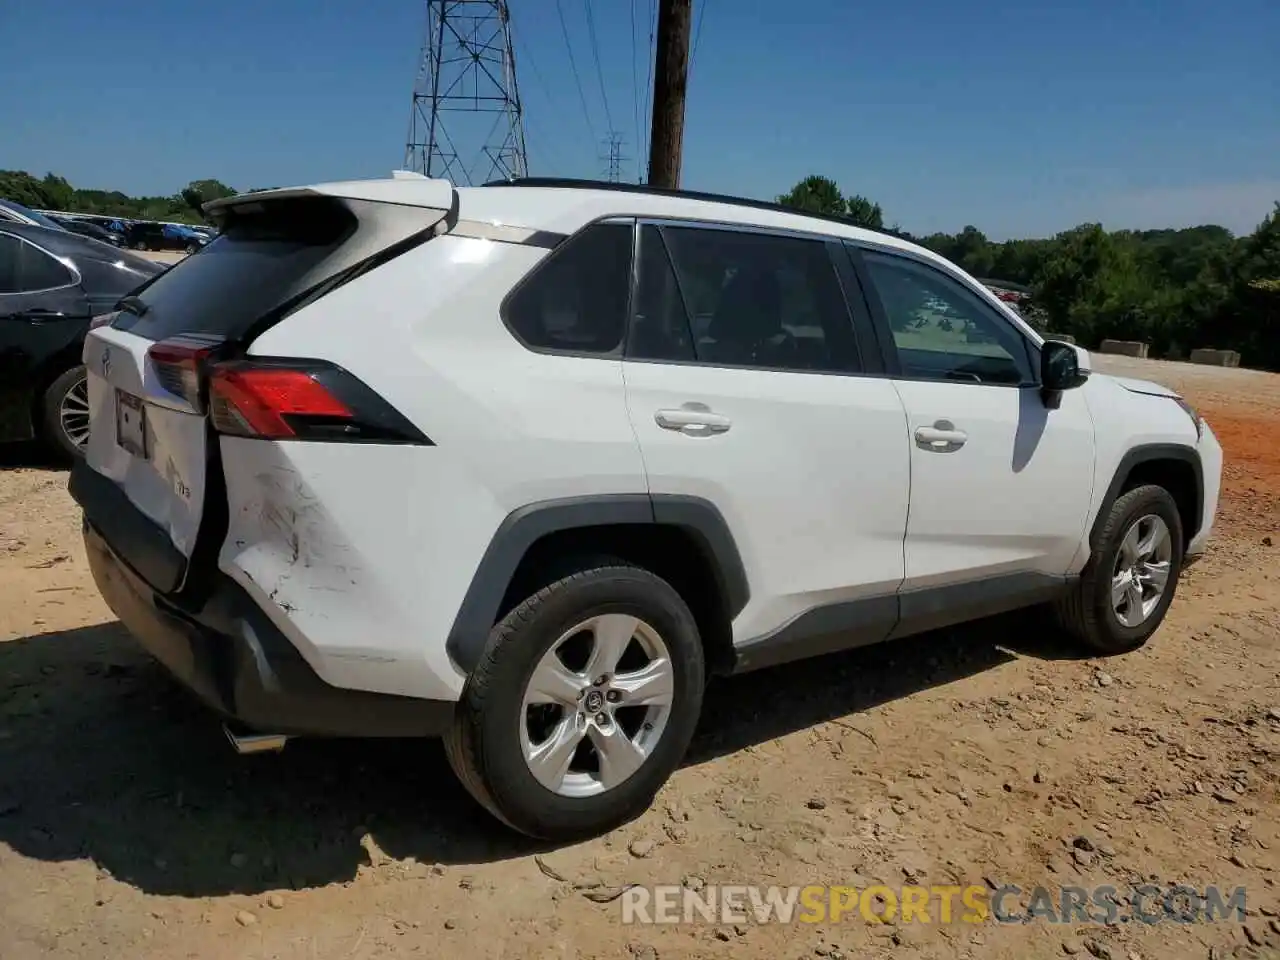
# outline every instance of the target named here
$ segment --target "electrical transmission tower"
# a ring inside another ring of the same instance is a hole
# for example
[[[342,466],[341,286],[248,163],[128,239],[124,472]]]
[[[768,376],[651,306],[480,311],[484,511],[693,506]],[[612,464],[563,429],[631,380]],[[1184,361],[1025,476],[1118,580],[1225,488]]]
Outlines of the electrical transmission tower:
[[[418,74],[414,84],[412,108],[404,167],[434,177],[445,177],[456,183],[468,184],[526,176],[527,170],[522,110],[517,83],[507,0],[427,0],[427,24]]]
[[[622,179],[622,170],[623,164],[630,159],[622,154],[623,137],[619,133],[611,131],[609,136],[604,142],[608,150],[607,156],[600,158],[607,163],[606,174],[609,182],[619,183]]]

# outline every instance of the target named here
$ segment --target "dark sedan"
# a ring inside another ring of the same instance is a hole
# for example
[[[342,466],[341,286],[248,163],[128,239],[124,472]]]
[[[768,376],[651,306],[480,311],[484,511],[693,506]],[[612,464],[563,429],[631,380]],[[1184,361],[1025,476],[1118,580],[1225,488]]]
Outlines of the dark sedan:
[[[54,450],[78,457],[88,436],[88,400],[81,357],[85,335],[92,317],[110,312],[118,301],[165,268],[141,257],[67,231],[0,220],[0,442],[40,438]]]
[[[122,236],[94,223],[78,218],[50,215],[50,219],[68,231],[119,247],[124,245],[124,240]]]

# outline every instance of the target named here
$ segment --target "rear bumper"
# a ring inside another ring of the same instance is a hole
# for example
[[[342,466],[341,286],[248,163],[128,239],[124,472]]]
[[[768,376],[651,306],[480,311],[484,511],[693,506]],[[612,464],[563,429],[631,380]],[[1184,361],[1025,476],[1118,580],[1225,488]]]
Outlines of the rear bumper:
[[[454,703],[335,688],[318,677],[296,649],[238,585],[223,574],[197,613],[182,609],[158,594],[121,559],[92,521],[87,508],[84,524],[85,545],[92,574],[106,603],[141,644],[179,680],[215,711],[258,731],[283,734],[370,737],[440,736],[451,723]]]

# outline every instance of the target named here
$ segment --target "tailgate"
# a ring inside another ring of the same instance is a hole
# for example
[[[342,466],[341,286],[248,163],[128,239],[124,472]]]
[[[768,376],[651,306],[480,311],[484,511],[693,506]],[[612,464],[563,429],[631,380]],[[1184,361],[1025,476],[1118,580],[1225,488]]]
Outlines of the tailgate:
[[[209,500],[221,495],[222,483],[211,483],[211,471],[219,470],[213,430],[206,414],[206,358],[210,350],[232,358],[271,325],[418,241],[425,241],[449,209],[383,201],[358,195],[366,187],[337,184],[299,190],[268,192],[219,202],[220,235],[196,256],[190,256],[144,285],[125,301],[109,323],[89,330],[84,349],[90,408],[90,435],[86,450],[86,470],[73,477],[72,492],[113,549],[158,590],[169,593],[182,587],[198,543],[225,537],[225,504]],[[432,202],[454,194],[447,182],[425,180],[413,186]],[[136,515],[121,526],[120,510],[146,518],[139,528]]]
[[[86,465],[118,486],[132,506],[165,532],[182,560],[192,556],[203,512],[208,458],[206,418],[181,397],[166,390],[148,353],[155,341],[111,326],[100,326],[87,334],[84,351],[90,410],[90,435],[86,450]],[[181,564],[153,586],[167,592],[180,586],[185,564]],[[112,544],[129,559],[135,544]],[[130,563],[141,572],[140,563]],[[90,515],[100,527],[103,522]]]

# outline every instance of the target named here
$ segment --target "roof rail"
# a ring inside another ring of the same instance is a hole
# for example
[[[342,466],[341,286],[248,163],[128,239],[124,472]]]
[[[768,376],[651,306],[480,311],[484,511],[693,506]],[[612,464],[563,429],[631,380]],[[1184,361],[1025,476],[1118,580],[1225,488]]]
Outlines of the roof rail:
[[[642,184],[633,184],[585,179],[545,177],[526,177],[509,180],[495,180],[484,183],[482,187],[533,187],[601,190],[688,199],[736,205],[750,208],[790,214],[855,227],[890,236],[895,236],[893,231],[861,227],[846,217],[809,211],[770,201],[704,192],[659,187]]]

